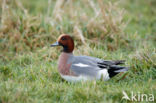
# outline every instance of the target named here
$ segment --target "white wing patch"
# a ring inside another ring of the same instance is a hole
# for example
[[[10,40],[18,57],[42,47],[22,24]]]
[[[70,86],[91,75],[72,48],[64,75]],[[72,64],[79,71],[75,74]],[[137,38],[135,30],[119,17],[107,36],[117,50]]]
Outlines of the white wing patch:
[[[85,64],[79,63],[77,64],[73,64],[73,65],[81,67],[88,67],[90,66]]]

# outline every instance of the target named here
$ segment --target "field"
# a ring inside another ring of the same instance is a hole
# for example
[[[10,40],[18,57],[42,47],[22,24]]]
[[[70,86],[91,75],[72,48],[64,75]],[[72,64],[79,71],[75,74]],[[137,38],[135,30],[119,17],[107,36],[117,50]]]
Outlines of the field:
[[[155,98],[152,102],[156,101],[156,0],[122,0],[118,1],[114,0],[1,0],[0,3],[1,8],[0,9],[0,103],[54,103],[52,102],[66,103],[130,103],[139,101],[145,103],[149,102],[151,93]],[[74,83],[69,83],[61,78],[57,70],[57,62],[61,49],[60,47],[56,48],[51,48],[50,45],[56,41],[58,36],[63,33],[71,35],[75,41],[75,46],[74,55],[86,55],[96,57],[107,60],[127,60],[125,65],[130,67],[129,71],[125,73],[121,73],[108,81],[100,81],[102,80]],[[124,90],[131,98],[132,91],[136,96],[136,100],[128,100],[122,99]],[[138,99],[141,94],[146,94],[148,98]]]

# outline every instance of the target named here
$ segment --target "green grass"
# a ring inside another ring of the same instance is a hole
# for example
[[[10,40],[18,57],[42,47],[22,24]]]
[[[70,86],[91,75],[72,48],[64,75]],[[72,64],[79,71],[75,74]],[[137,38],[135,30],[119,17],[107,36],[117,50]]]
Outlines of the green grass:
[[[89,20],[93,18],[95,14],[93,9],[89,6],[88,2],[82,0],[73,2],[73,7],[65,3],[63,7],[65,12],[60,14],[62,19],[60,22],[53,13],[54,8],[56,1],[52,1],[50,6],[47,6],[49,1],[37,0],[19,0],[19,2],[14,2],[18,0],[7,1],[8,9],[5,9],[5,14],[1,8],[0,11],[0,27],[2,27],[0,31],[0,103],[52,103],[50,102],[73,103],[95,103],[131,103],[132,101],[121,100],[123,96],[122,92],[125,91],[129,96],[132,91],[137,94],[138,92],[144,94],[152,94],[155,96],[154,101],[156,101],[156,38],[156,20],[155,16],[156,16],[155,6],[156,2],[152,0],[145,1],[141,0],[121,0],[117,6],[113,6],[115,9],[108,6],[107,0],[104,1],[108,7],[108,10],[112,9],[115,10],[108,15],[115,21],[115,26],[112,26],[111,21],[107,21],[103,24],[99,23],[99,21],[108,19],[101,15],[94,20],[92,24],[88,24]],[[72,35],[76,42],[74,54],[77,55],[87,55],[97,57],[102,59],[115,60],[122,59],[126,60],[126,65],[131,68],[128,72],[118,75],[106,82],[100,80],[76,83],[69,83],[61,78],[57,70],[57,60],[60,53],[60,48],[50,48],[49,45],[54,42],[61,33],[66,33]],[[74,26],[77,25],[85,38],[85,44],[82,43],[82,38],[79,37],[79,33],[75,33]],[[125,10],[125,15],[119,15],[118,13],[123,7]],[[94,0],[95,7],[99,10],[98,2]],[[121,22],[117,22],[119,16],[123,18]],[[107,32],[99,27],[107,26],[105,28]],[[75,17],[72,10],[78,14]],[[111,0],[112,4],[116,1],[115,0]],[[23,9],[28,10],[25,14]],[[1,2],[0,0],[0,5],[5,5]],[[128,24],[124,29],[124,24]],[[113,28],[118,29],[114,32]],[[53,26],[49,23],[53,23]],[[48,15],[48,10],[50,11]]]

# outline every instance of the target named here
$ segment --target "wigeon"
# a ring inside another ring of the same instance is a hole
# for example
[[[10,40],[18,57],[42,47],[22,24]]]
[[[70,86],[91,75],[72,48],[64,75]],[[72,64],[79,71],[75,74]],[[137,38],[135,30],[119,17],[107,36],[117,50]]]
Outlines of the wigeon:
[[[118,73],[127,71],[128,69],[128,67],[120,66],[120,64],[124,64],[124,61],[122,60],[110,61],[88,56],[74,56],[73,54],[74,46],[74,42],[71,36],[65,34],[61,34],[58,39],[55,43],[51,45],[51,47],[60,46],[64,47],[63,48],[63,50],[59,57],[58,64],[58,70],[62,78],[68,81],[73,82],[91,80],[97,80],[101,79],[105,81],[106,81],[118,74]]]

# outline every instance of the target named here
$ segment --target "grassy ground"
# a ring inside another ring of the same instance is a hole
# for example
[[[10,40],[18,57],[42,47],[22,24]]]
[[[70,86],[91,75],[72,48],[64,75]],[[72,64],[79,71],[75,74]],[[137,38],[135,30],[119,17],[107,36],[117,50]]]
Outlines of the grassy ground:
[[[118,103],[133,102],[131,101],[122,100],[122,91],[124,91],[130,96],[132,91],[137,94],[138,92],[144,94],[152,94],[156,97],[156,41],[156,9],[156,2],[153,0],[122,0],[118,2],[111,0],[111,2],[98,0],[93,2],[85,0],[76,1],[72,0],[69,1],[59,0],[60,2],[53,0],[1,0],[0,3],[2,8],[0,8],[0,76],[0,103],[45,103],[57,102],[68,103],[78,102],[91,103],[95,102],[110,103]],[[49,45],[57,40],[55,39],[62,33],[66,33],[72,35],[76,42],[74,54],[77,55],[87,55],[110,60],[122,59],[126,60],[126,65],[132,68],[126,73],[117,75],[117,76],[106,82],[100,81],[93,81],[77,83],[75,84],[69,83],[63,80],[58,73],[57,68],[57,60],[60,53],[60,48],[50,48]]]

